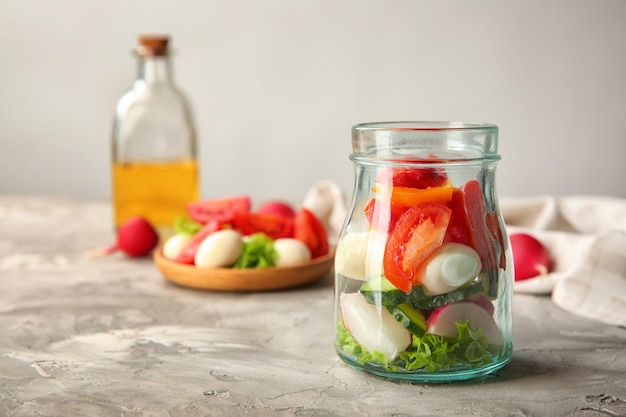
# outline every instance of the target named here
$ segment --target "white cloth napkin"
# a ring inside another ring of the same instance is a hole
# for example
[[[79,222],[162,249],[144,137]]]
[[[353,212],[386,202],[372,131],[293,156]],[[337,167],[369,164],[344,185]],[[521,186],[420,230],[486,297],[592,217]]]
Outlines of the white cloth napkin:
[[[515,283],[515,292],[547,295],[551,295],[553,302],[565,310],[578,315],[616,325],[626,326],[626,200],[617,198],[597,196],[569,196],[565,197],[538,196],[521,198],[501,198],[499,203],[508,233],[523,232],[534,236],[549,249],[552,263],[550,271],[547,275]],[[335,245],[347,213],[347,201],[345,195],[338,185],[331,180],[323,180],[312,186],[302,204],[318,216],[327,228],[330,242]]]
[[[550,294],[554,303],[565,310],[575,314],[612,324],[626,326],[626,200],[617,198],[597,196],[569,196],[565,197],[537,196],[538,197],[500,199],[500,206],[509,234],[523,232],[534,236],[547,247],[551,255],[552,265],[547,276],[516,282],[515,287],[516,292]]]
[[[336,246],[344,222],[347,214],[347,199],[342,189],[333,180],[321,180],[312,186],[307,193],[301,205],[308,209],[320,219],[326,228],[330,245]]]

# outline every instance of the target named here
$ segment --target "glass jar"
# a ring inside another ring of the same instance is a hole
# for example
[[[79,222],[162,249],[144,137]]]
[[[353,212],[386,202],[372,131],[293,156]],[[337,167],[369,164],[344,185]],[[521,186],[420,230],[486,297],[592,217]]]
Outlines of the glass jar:
[[[141,216],[146,218],[165,235],[171,232],[175,218],[186,213],[186,204],[199,199],[200,193],[196,130],[191,107],[184,93],[175,85],[170,57],[169,37],[158,35],[140,35],[136,53],[138,64],[137,76],[130,90],[123,95],[117,104],[112,134],[112,188],[115,227],[119,226],[132,217]]]
[[[498,127],[494,125],[444,122],[391,122],[355,125],[352,129],[353,152],[350,158],[355,163],[355,189],[337,247],[335,261],[335,347],[341,359],[354,368],[384,377],[424,382],[443,382],[481,377],[501,368],[510,360],[513,342],[512,316],[513,276],[508,239],[498,207],[495,186],[496,165],[500,157],[497,152]]]

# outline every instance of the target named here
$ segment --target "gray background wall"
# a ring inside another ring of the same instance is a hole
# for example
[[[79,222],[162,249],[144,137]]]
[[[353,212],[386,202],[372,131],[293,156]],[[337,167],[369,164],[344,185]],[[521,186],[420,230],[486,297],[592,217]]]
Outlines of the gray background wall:
[[[254,199],[283,198],[298,200],[319,179],[334,179],[349,193],[353,178],[350,154],[350,127],[357,122],[417,119],[483,121],[500,125],[502,161],[497,174],[500,196],[595,194],[626,197],[626,0],[556,0],[330,1],[267,0],[263,1],[138,0],[131,1],[27,0],[0,0],[0,194],[108,198],[110,194],[109,139],[114,103],[133,81],[136,65],[130,53],[138,33],[171,32],[175,49],[176,80],[193,101],[200,137],[203,194],[205,198],[248,192]]]

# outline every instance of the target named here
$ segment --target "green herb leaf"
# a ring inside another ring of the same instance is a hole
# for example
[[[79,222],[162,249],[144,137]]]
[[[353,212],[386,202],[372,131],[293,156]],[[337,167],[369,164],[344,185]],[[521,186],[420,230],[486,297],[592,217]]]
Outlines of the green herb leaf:
[[[190,218],[185,216],[178,216],[174,221],[174,229],[176,233],[180,233],[185,234],[192,236],[196,234],[197,232],[201,230],[202,226],[201,224],[196,222]]]
[[[404,351],[400,352],[398,357],[390,363],[381,352],[369,352],[356,342],[350,333],[340,321],[338,326],[336,345],[346,353],[355,357],[358,364],[368,363],[382,366],[391,371],[412,371],[421,369],[427,372],[432,372],[449,369],[454,366],[479,367],[487,364],[500,353],[500,347],[489,345],[486,337],[481,329],[474,329],[469,325],[469,321],[456,323],[458,334],[457,338],[448,338],[432,334],[426,334],[421,337],[413,335],[412,344]]]
[[[234,268],[263,268],[275,266],[278,254],[274,247],[273,241],[270,237],[263,233],[257,233],[249,236],[244,243],[244,248],[240,256],[234,266]]]

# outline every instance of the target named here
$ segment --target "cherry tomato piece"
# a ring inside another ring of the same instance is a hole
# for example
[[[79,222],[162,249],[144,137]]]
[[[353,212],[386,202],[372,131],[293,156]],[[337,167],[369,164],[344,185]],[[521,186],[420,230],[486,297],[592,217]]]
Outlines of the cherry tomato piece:
[[[327,233],[325,227],[317,217],[309,210],[305,208],[301,208],[296,215],[294,226],[294,237],[302,242],[308,247],[311,252],[312,258],[316,258],[324,255],[329,252],[329,246]]]
[[[225,197],[189,203],[187,206],[187,211],[191,219],[201,224],[205,224],[211,220],[215,220],[222,224],[227,223],[231,223],[234,219],[235,213],[240,212],[249,212],[251,205],[250,197],[246,195],[238,195],[240,196]]]
[[[266,213],[253,213],[240,211],[236,213],[233,223],[235,228],[244,235],[250,235],[256,233],[264,233],[271,238],[275,240],[281,238],[288,238],[293,237],[294,231],[294,220],[274,214]]]

